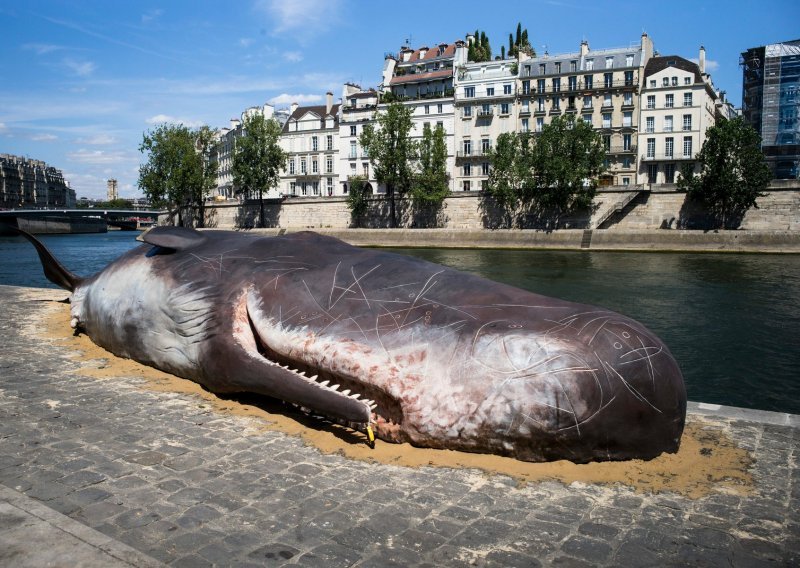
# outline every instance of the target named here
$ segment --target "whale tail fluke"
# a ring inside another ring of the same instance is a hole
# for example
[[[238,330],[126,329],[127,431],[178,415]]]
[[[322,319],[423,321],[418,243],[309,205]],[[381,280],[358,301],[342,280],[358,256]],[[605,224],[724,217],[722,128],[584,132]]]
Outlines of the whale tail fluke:
[[[35,246],[42,265],[44,273],[47,279],[58,286],[67,290],[73,292],[80,283],[82,279],[74,274],[63,266],[44,245],[44,244],[31,234],[10,224],[7,227],[25,238]]]

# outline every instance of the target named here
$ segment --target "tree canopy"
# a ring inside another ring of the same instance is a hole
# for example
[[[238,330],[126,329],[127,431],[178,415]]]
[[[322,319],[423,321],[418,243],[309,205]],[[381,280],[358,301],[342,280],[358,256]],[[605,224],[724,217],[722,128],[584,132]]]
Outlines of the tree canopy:
[[[390,199],[391,226],[396,227],[395,195],[403,196],[410,190],[414,176],[414,164],[417,154],[417,143],[409,137],[413,126],[411,117],[414,110],[400,102],[391,102],[384,111],[377,113],[375,123],[365,125],[359,139],[360,145],[369,157],[377,181],[385,185]]]
[[[243,135],[237,139],[233,160],[232,168],[234,185],[241,191],[258,193],[260,207],[260,225],[264,227],[263,192],[277,186],[280,178],[280,172],[286,161],[287,155],[279,145],[279,139],[282,129],[280,123],[274,119],[266,119],[262,113],[253,113],[245,117],[243,124]]]
[[[510,33],[509,36],[509,42],[508,57],[516,57],[520,52],[532,57],[536,56],[535,50],[531,45],[528,38],[528,30],[522,28],[521,23],[518,23],[516,31],[516,36]]]
[[[474,39],[468,46],[468,61],[479,62],[490,61],[492,57],[492,53],[488,37],[485,32],[477,30],[476,29]]]
[[[418,170],[411,192],[415,205],[426,207],[439,207],[449,193],[447,166],[447,152],[444,129],[437,125],[435,129],[431,128],[429,124],[425,124],[422,139],[418,146]]]
[[[772,177],[760,147],[761,140],[757,132],[740,117],[728,120],[724,119],[706,131],[706,139],[698,155],[701,172],[696,176],[691,169],[683,169],[677,186],[686,190],[690,198],[705,205],[718,225],[724,228],[736,228],[747,210],[757,206],[756,199],[762,197]]]
[[[147,161],[139,167],[138,185],[154,207],[181,207],[189,205],[196,206],[200,212],[199,221],[202,225],[203,217],[202,210],[205,197],[216,184],[217,164],[208,159],[214,143],[213,132],[206,126],[196,129],[191,129],[185,126],[165,123],[144,134],[139,150],[147,155]],[[179,222],[184,223],[183,218],[179,209]]]
[[[600,136],[587,124],[570,115],[556,117],[550,124],[545,125],[540,133],[504,133],[499,136],[490,154],[492,166],[487,186],[487,194],[493,198],[496,204],[507,210],[512,210],[522,207],[535,207],[558,215],[589,206],[595,194],[597,175],[602,171],[605,153]]]
[[[349,191],[347,197],[347,203],[350,210],[352,224],[359,228],[361,217],[367,212],[368,204],[367,180],[362,176],[355,175],[348,178]]]

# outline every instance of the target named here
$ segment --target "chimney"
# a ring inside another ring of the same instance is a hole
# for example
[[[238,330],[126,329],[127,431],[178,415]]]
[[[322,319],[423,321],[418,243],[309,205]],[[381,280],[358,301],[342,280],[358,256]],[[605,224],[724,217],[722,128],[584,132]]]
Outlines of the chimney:
[[[589,49],[589,44],[587,40],[582,40],[581,44],[580,45],[580,57],[582,58],[588,55]]]
[[[652,56],[653,58],[653,44],[647,33],[643,32],[641,36],[641,43],[642,55],[640,65],[644,67]]]
[[[332,92],[328,91],[326,94],[326,114],[330,114],[333,104],[333,96]]]
[[[698,63],[701,76],[705,74],[706,53],[704,46],[701,45],[699,51],[699,58]]]
[[[294,101],[291,105],[290,110],[290,115],[294,114],[294,113],[297,109],[299,105],[295,102]]]

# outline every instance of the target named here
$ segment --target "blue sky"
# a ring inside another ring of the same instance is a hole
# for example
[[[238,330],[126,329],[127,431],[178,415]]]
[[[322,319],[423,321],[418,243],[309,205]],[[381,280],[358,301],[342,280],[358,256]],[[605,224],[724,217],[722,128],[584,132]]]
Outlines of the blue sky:
[[[487,1],[436,2],[365,0],[275,0],[136,2],[31,0],[0,5],[0,151],[43,160],[62,170],[79,196],[104,198],[107,178],[118,178],[122,197],[140,196],[136,183],[142,155],[138,150],[143,134],[163,121],[222,127],[248,107],[270,102],[281,108],[292,103],[319,104],[330,89],[338,100],[343,82],[350,81],[367,87],[379,84],[384,54],[395,51],[409,38],[412,46],[455,41],[477,28],[486,32],[497,55],[520,21],[538,52],[562,53],[576,50],[584,37],[594,49],[635,45],[646,30],[662,55],[674,54],[696,59],[700,44],[706,47],[708,68],[717,87],[727,91],[730,100],[738,106],[741,98],[741,73],[738,63],[739,53],[749,47],[800,37],[800,2],[786,1],[669,2]]]

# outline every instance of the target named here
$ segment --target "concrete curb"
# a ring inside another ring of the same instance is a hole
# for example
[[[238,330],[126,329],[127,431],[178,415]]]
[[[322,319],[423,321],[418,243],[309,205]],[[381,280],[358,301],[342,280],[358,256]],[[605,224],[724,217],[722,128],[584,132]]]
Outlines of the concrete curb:
[[[126,545],[56,511],[27,496],[0,484],[0,564],[19,567],[64,566],[79,566],[87,568],[123,567],[127,566],[159,568],[166,565]]]

